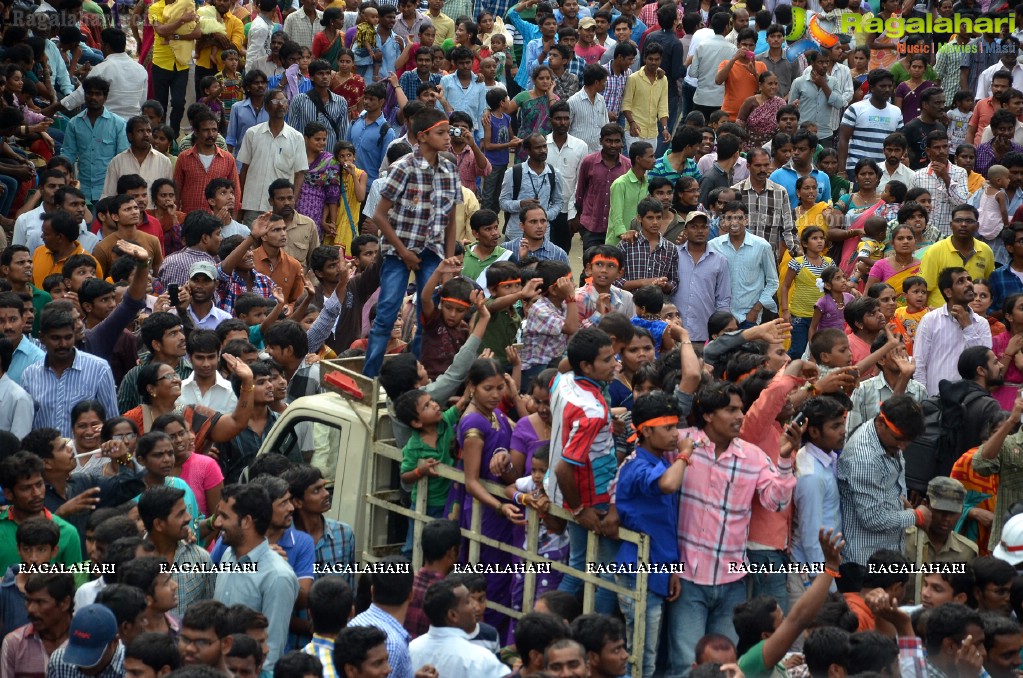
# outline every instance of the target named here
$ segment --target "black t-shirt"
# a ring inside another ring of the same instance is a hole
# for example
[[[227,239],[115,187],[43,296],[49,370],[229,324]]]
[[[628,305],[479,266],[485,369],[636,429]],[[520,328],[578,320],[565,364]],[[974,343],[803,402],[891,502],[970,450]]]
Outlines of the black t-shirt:
[[[929,162],[926,151],[926,137],[933,130],[945,131],[945,127],[939,123],[926,124],[919,117],[906,124],[902,130],[908,140],[910,168],[914,170],[918,170],[926,166]],[[954,152],[955,148],[950,150]]]

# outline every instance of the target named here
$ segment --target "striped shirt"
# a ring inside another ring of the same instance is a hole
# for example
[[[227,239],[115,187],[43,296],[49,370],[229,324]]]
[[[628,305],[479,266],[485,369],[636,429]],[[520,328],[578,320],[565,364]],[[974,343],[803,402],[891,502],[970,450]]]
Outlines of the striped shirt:
[[[160,281],[166,286],[173,284],[183,287],[188,283],[191,267],[197,262],[206,262],[216,266],[216,258],[204,251],[189,246],[184,249],[167,256],[160,267],[158,276]]]
[[[600,151],[599,134],[600,128],[608,122],[608,109],[604,96],[599,93],[595,94],[592,103],[585,89],[581,89],[568,99],[571,120],[569,134],[585,142],[589,152]]]
[[[716,586],[742,580],[743,572],[729,572],[729,563],[743,564],[746,560],[745,552],[753,501],[757,500],[768,510],[779,511],[788,506],[796,484],[792,459],[782,460],[776,466],[759,447],[736,438],[719,456],[715,454],[715,446],[701,429],[687,428],[680,431],[680,437],[692,439],[695,447],[682,485],[678,529],[680,561],[686,564],[683,580],[702,586]],[[668,453],[669,463],[673,463],[677,453]]]
[[[64,437],[72,436],[70,413],[74,405],[84,400],[97,400],[102,403],[109,417],[118,412],[113,376],[110,366],[106,361],[74,348],[73,362],[59,377],[49,366],[48,358],[27,367],[22,375],[21,385],[32,397],[35,403],[35,413],[33,421],[33,428],[53,427],[59,430]]]
[[[322,107],[326,114],[320,113],[320,108],[313,102],[312,96],[320,96],[316,91],[309,92],[296,95],[290,102],[287,119],[289,125],[303,134],[307,123],[315,121],[324,125],[327,129],[327,143],[326,148],[333,150],[338,140],[347,140],[349,135],[350,119],[348,105],[345,99],[339,95],[329,91],[329,100]]]
[[[971,323],[964,331],[956,319],[952,317],[946,304],[926,314],[921,320],[917,328],[914,339],[914,360],[916,364],[915,379],[924,385],[929,395],[937,395],[940,381],[945,380],[958,381],[960,377],[957,367],[958,359],[964,349],[975,346],[992,347],[990,324],[970,309]]]
[[[883,159],[883,140],[890,134],[903,126],[903,115],[900,109],[889,103],[883,108],[876,108],[868,98],[850,105],[842,116],[841,125],[853,128],[849,142],[845,169],[851,171],[861,158]]]
[[[571,468],[582,506],[591,506],[610,503],[609,487],[616,474],[617,461],[611,427],[610,409],[599,386],[592,380],[569,373],[558,375],[551,390],[552,424],[549,467],[553,469],[559,460],[565,461]],[[563,503],[564,499],[555,474],[549,473],[545,482],[545,489],[552,502]]]
[[[870,556],[879,549],[902,550],[903,531],[917,522],[914,510],[903,508],[902,500],[907,496],[904,459],[901,450],[894,455],[888,454],[880,442],[875,424],[869,423],[860,428],[851,436],[837,462],[836,475],[840,496],[842,528],[846,543],[843,553],[843,561],[866,565]]]
[[[3,640],[2,649],[0,649],[0,674],[14,678],[45,676],[49,658],[41,638],[31,622],[9,632]]]
[[[413,678],[414,673],[409,648],[410,635],[396,618],[379,608],[375,604],[371,604],[369,608],[355,617],[348,623],[348,627],[375,627],[385,632],[387,639],[385,643],[391,671],[387,678]]]

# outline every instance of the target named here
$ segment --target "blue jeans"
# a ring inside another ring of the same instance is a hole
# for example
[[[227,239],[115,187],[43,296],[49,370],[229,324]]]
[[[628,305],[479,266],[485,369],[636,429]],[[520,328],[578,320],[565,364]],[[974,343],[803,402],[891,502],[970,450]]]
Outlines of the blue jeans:
[[[646,602],[644,647],[642,651],[642,678],[650,678],[654,675],[665,598],[653,592],[648,590]],[[635,622],[634,601],[630,597],[619,595],[618,602],[626,621],[627,635],[626,640],[632,654],[637,657],[640,653],[632,645],[634,634]],[[636,581],[636,575],[618,574],[615,579],[618,585],[635,591]]]
[[[747,578],[750,598],[763,595],[773,597],[786,614],[789,608],[788,583],[788,575],[781,573],[774,574],[752,574]],[[776,569],[789,565],[789,559],[784,552],[775,550],[757,550],[747,549],[747,556],[750,563],[766,567],[773,565]]]
[[[585,571],[586,567],[586,547],[589,531],[575,523],[568,523],[567,527],[570,541],[569,560],[569,565],[575,569]],[[598,537],[597,556],[597,562],[606,564],[615,562],[620,545],[620,540],[602,537]],[[614,614],[617,596],[613,591],[597,587],[595,599],[595,612],[606,614]],[[583,589],[583,581],[573,576],[566,574],[559,586],[559,590],[569,592],[578,597]],[[613,574],[609,573],[600,574],[601,579],[613,584],[615,580]]]
[[[19,182],[13,177],[4,174],[0,174],[0,182],[3,186],[3,192],[0,196],[0,215],[8,215],[12,208],[15,196],[19,188]]]
[[[791,343],[788,355],[793,359],[801,359],[805,351],[808,339],[808,332],[813,318],[806,318],[792,315]]]
[[[667,678],[679,678],[688,672],[695,658],[695,646],[700,638],[709,633],[719,633],[737,642],[738,638],[732,621],[734,608],[746,599],[746,583],[742,580],[716,586],[703,586],[682,579],[682,593],[675,602],[668,604],[666,613],[669,633],[669,667],[666,673]]]
[[[407,539],[401,551],[401,555],[407,558],[411,561],[414,547],[414,533],[415,521],[409,518],[408,522]],[[426,512],[431,518],[438,519],[446,518],[445,510],[446,506],[439,506],[431,507],[427,506]],[[415,509],[414,503],[412,508]]]
[[[389,254],[383,257],[380,275],[380,292],[376,308],[376,317],[369,335],[368,346],[364,368],[364,375],[368,377],[376,377],[380,371],[387,343],[404,298],[408,282],[409,270],[399,256]],[[437,254],[430,250],[424,250],[419,253],[420,263],[415,275],[417,289],[421,291],[441,261]],[[420,351],[422,332],[422,324],[417,322],[417,331],[411,347],[412,352],[418,356]],[[417,318],[422,316],[421,298],[417,298]]]

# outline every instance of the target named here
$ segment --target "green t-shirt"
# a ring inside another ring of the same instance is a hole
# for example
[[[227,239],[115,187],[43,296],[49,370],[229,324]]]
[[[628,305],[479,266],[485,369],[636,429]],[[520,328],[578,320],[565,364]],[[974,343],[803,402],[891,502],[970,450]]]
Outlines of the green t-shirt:
[[[497,312],[492,312],[481,343],[481,349],[489,349],[493,351],[495,358],[503,363],[507,362],[505,355],[505,349],[515,343],[522,320],[521,316],[513,304],[513,306]],[[487,300],[486,304],[489,308],[495,299],[491,298]]]
[[[81,544],[77,529],[65,520],[45,510],[45,516],[50,519],[58,526],[60,533],[58,545],[58,552],[55,562],[70,566],[83,562]],[[9,517],[9,507],[0,511],[0,572],[6,572],[10,566],[21,562],[21,558],[18,552],[16,540],[17,524]]]
[[[418,429],[413,429],[413,433],[403,448],[400,470],[402,474],[412,471],[416,468],[420,459],[438,459],[442,464],[453,465],[454,459],[451,450],[456,434],[455,428],[460,418],[461,414],[457,407],[452,406],[444,412],[442,421],[438,423],[436,448],[424,443]],[[443,508],[447,503],[452,483],[446,478],[430,478],[428,482],[428,495],[427,504],[428,508]],[[414,508],[417,498],[418,482],[412,486],[411,499]]]
[[[739,658],[738,663],[739,667],[747,678],[787,678],[788,673],[783,666],[779,664],[770,669],[764,664],[763,657],[763,646],[766,641],[762,640],[751,648]]]

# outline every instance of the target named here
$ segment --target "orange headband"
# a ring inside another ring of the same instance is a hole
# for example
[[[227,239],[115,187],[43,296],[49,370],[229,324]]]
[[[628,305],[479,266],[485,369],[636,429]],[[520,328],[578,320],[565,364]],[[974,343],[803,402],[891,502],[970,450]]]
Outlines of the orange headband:
[[[897,436],[901,439],[905,440],[909,438],[903,432],[903,431],[892,423],[883,413],[879,413],[879,417],[884,424]]]
[[[572,274],[571,272],[560,278],[559,279],[559,280],[564,279],[572,280]],[[555,283],[549,286],[549,287],[553,287],[557,285],[557,280]]]
[[[506,285],[519,284],[522,282],[520,277],[515,279],[511,279],[498,283],[497,286],[500,287]]]
[[[591,261],[591,264],[596,263],[601,261],[609,263],[612,263],[617,266],[619,263],[618,259],[602,255],[595,255]]]
[[[472,305],[470,303],[459,299],[445,297],[441,297],[441,302],[447,302],[464,308],[468,308]]]
[[[446,124],[451,124],[447,119],[440,121],[429,127],[421,131],[421,133],[427,133],[431,131],[441,125]]]
[[[664,416],[651,419],[635,426],[637,431],[642,431],[648,428],[658,426],[664,426],[673,425],[677,426],[680,418],[673,416]]]
[[[734,383],[737,384],[754,375],[762,367],[758,366],[741,375],[736,379]]]

